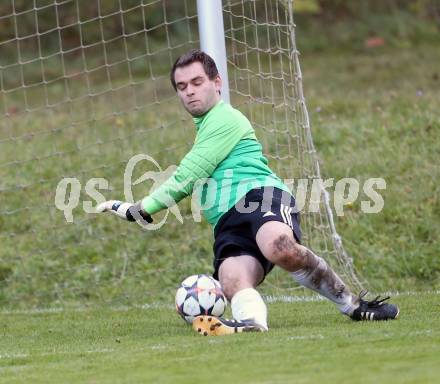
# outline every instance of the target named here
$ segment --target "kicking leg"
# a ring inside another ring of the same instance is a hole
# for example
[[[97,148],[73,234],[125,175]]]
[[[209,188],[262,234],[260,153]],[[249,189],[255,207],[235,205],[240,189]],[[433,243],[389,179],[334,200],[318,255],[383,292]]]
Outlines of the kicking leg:
[[[267,324],[267,309],[265,303],[258,292],[255,288],[264,279],[264,272],[262,267],[258,260],[251,256],[243,255],[244,256],[228,257],[221,265],[219,271],[219,280],[226,296],[230,300],[233,318],[238,321],[242,321],[251,320],[266,330],[268,329]]]
[[[272,221],[264,223],[259,229],[256,236],[257,243],[264,256],[273,263],[290,272],[294,279],[301,284],[319,293],[335,303],[341,312],[349,316],[354,320],[386,320],[397,319],[399,315],[399,309],[396,305],[384,302],[390,297],[379,300],[379,296],[370,301],[363,300],[363,296],[355,297],[342,280],[323,259],[316,255],[310,250],[295,241],[291,229],[284,223]]]
[[[258,260],[251,256],[243,255],[229,257],[223,261],[219,269],[219,279],[225,295],[231,302],[232,313],[234,320],[227,320],[210,316],[199,316],[194,319],[193,324],[193,328],[202,335],[209,336],[227,335],[240,332],[259,331],[267,331],[267,308],[259,293],[255,288],[264,278],[264,270]]]
[[[347,286],[331,267],[327,263],[324,259],[316,255],[309,249],[295,241],[291,228],[282,222],[270,221],[262,225],[259,229],[256,235],[256,240],[259,247],[264,256],[270,261],[275,264],[290,272],[292,276],[298,283],[319,293],[336,304],[340,311],[345,314],[351,315],[358,306],[358,299],[352,294]]]

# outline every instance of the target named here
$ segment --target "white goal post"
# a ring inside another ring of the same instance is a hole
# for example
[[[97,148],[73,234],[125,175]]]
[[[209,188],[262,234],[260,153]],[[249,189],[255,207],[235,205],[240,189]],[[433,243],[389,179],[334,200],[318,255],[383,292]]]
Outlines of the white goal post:
[[[219,72],[223,81],[221,93],[223,100],[228,103],[230,102],[226,47],[225,42],[223,17],[222,0],[213,0],[209,1],[197,0],[198,25],[200,40],[200,49],[209,54],[215,61]]]

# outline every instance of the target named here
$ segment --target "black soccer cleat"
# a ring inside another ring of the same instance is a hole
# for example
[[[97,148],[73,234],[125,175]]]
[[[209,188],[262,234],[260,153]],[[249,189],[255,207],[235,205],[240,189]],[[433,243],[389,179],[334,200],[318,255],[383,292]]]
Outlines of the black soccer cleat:
[[[200,334],[206,336],[220,336],[227,335],[244,332],[261,332],[265,330],[258,325],[250,321],[241,321],[231,320],[220,318],[213,316],[204,315],[195,317],[192,324],[193,329]]]
[[[367,291],[364,291],[359,294],[359,307],[352,312],[351,318],[356,321],[376,321],[397,319],[399,315],[399,309],[396,305],[384,302],[390,298],[389,296],[381,300],[379,295],[374,300],[368,301],[362,299],[367,293]]]

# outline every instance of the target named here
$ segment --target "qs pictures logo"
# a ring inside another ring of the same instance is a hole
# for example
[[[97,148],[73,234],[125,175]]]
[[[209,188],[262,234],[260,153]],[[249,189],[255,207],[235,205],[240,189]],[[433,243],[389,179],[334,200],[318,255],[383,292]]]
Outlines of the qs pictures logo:
[[[174,165],[169,166],[166,170],[162,170],[158,162],[151,156],[144,154],[138,154],[130,158],[125,168],[123,180],[124,184],[124,193],[125,201],[135,203],[132,187],[136,185],[147,182],[149,180],[154,181],[149,191],[145,190],[145,196],[152,192],[165,182],[174,172],[177,167]],[[56,188],[55,199],[55,205],[59,210],[63,211],[66,221],[70,223],[74,222],[73,212],[81,203],[81,196],[82,186],[80,181],[75,177],[66,178],[61,179]],[[96,206],[108,200],[100,191],[111,191],[112,189],[108,180],[104,178],[90,178],[86,183],[84,187],[84,192],[92,200],[82,200],[82,209],[87,213],[96,213]],[[183,223],[183,218],[177,205],[173,205],[167,210],[163,219],[158,223],[152,223],[141,227],[151,230],[159,229],[166,221],[170,212],[176,217],[179,222]],[[152,163],[154,169],[145,172],[133,182],[133,175],[140,162],[146,168],[151,168]],[[147,162],[150,166],[144,164]]]

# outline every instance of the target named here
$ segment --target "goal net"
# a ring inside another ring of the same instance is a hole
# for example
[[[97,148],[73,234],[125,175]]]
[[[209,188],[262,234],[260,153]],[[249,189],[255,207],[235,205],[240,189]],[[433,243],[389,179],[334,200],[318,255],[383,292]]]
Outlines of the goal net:
[[[130,187],[135,201],[144,197],[158,179],[158,166],[167,175],[193,145],[195,131],[191,117],[184,112],[169,82],[169,71],[175,59],[189,49],[199,47],[196,1],[98,0],[84,2],[73,0],[11,0],[0,3],[0,306],[14,308],[108,303],[129,305],[172,300],[174,289],[187,275],[212,272],[212,230],[206,222],[199,222],[188,198],[176,209],[158,214],[157,221],[166,223],[159,230],[149,231],[106,215],[90,214],[99,199],[125,199],[127,169],[131,169],[131,182],[144,175],[144,181]],[[223,2],[223,11],[231,103],[251,120],[272,169],[283,179],[287,179],[297,195],[306,197],[301,219],[303,242],[324,258],[354,287],[360,284],[335,228],[327,194],[319,187],[321,177],[303,93],[293,17],[294,3],[288,0],[229,0]],[[296,294],[299,289],[286,273],[274,270],[262,287],[263,293]]]

